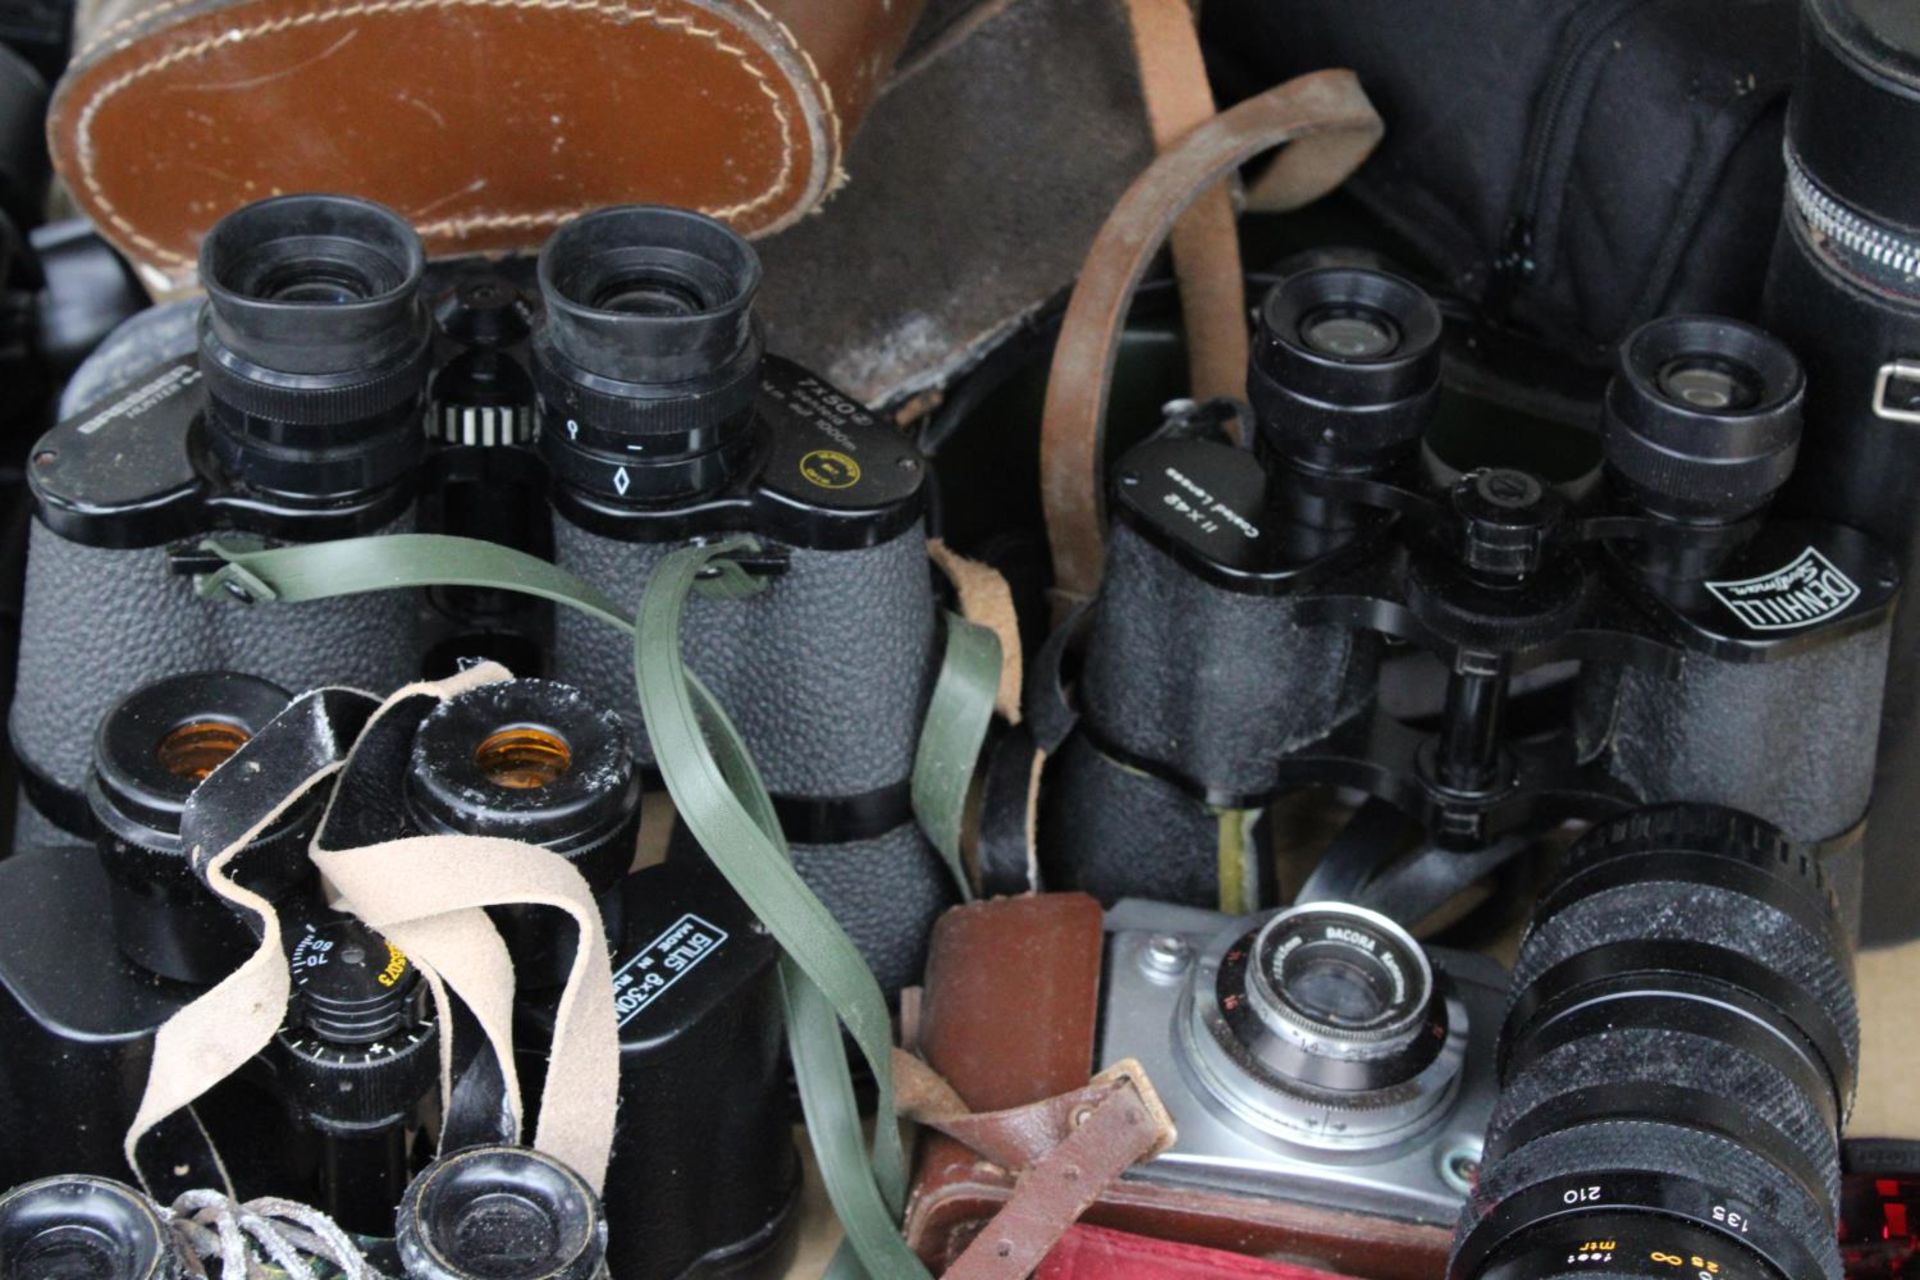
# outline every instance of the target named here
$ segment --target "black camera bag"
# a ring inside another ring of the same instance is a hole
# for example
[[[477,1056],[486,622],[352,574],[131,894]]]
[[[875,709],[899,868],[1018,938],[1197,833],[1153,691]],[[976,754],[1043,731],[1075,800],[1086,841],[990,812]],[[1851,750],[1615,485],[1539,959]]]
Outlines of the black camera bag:
[[[1202,23],[1216,89],[1228,102],[1300,73],[1328,66],[1352,67],[1388,124],[1385,142],[1349,185],[1357,199],[1492,323],[1529,333],[1585,363],[1598,363],[1623,336],[1651,317],[1677,310],[1754,317],[1781,205],[1783,108],[1796,65],[1796,0],[1206,0]]]

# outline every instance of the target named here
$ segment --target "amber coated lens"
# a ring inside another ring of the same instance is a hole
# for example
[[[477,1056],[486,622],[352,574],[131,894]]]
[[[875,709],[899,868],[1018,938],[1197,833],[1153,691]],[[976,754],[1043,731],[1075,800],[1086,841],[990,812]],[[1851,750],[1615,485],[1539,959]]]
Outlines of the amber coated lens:
[[[156,750],[159,763],[171,775],[196,782],[203,780],[249,741],[250,734],[241,726],[219,721],[196,721],[177,726],[161,738]]]
[[[531,726],[514,726],[497,731],[483,740],[474,752],[474,762],[483,774],[496,785],[514,789],[537,789],[551,784],[567,772],[571,763],[571,749],[564,739],[549,730]]]

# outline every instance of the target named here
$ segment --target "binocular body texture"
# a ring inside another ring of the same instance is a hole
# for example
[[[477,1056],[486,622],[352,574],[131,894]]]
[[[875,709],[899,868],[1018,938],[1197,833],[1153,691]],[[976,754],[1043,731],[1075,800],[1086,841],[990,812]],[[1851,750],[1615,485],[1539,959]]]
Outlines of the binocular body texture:
[[[92,757],[93,731],[113,705],[134,689],[166,675],[229,669],[253,674],[298,691],[329,683],[382,691],[405,683],[417,674],[416,604],[410,592],[388,591],[307,603],[248,608],[196,597],[192,577],[172,572],[165,547],[101,548],[64,539],[36,521],[30,535],[17,692],[9,723],[13,744],[25,771],[53,793],[46,807],[71,806],[67,812],[44,814],[67,831],[84,831],[83,786]],[[410,513],[380,532],[410,531]]]
[[[1239,594],[1213,587],[1125,525],[1117,525],[1110,542],[1106,583],[1096,604],[1082,681],[1087,725],[1107,749],[1175,770],[1207,790],[1229,796],[1258,796],[1273,790],[1281,756],[1320,737],[1372,702],[1378,665],[1378,637],[1333,626],[1300,623],[1296,596]]]
[[[1404,520],[1397,534],[1357,534],[1297,563],[1283,557],[1268,570],[1230,559],[1283,522],[1258,476],[1278,464],[1217,443],[1168,439],[1141,445],[1122,473],[1151,478],[1121,488],[1105,578],[1086,631],[1076,734],[1052,763],[1041,806],[1049,883],[1112,900],[1133,895],[1211,906],[1236,858],[1232,811],[1258,809],[1287,790],[1317,782],[1358,788],[1398,804],[1411,798],[1444,807],[1461,795],[1486,824],[1448,847],[1464,848],[1569,816],[1597,817],[1633,804],[1685,801],[1733,806],[1777,824],[1792,839],[1822,846],[1848,922],[1858,922],[1860,826],[1866,817],[1889,652],[1894,572],[1884,553],[1850,529],[1793,521],[1753,523],[1730,547],[1668,579],[1624,555],[1590,546],[1545,561],[1523,592],[1500,595],[1447,568],[1445,527]],[[1551,747],[1493,738],[1479,789],[1457,787],[1438,764],[1465,677],[1492,678],[1556,652],[1580,661]],[[1433,650],[1451,674],[1441,732],[1399,724],[1375,705],[1385,636]],[[1174,501],[1155,501],[1161,482],[1172,500],[1199,484],[1227,517],[1197,535]],[[1223,528],[1255,531],[1214,560]],[[1513,482],[1543,504],[1552,495],[1524,476]]]
[[[1731,663],[1696,654],[1684,656],[1675,675],[1615,664],[1588,664],[1577,691],[1576,731],[1584,747],[1604,757],[1607,769],[1645,802],[1696,801],[1720,804],[1767,819],[1796,841],[1838,845],[1825,862],[1845,920],[1857,923],[1862,902],[1859,841],[1844,839],[1867,817],[1892,624],[1885,623],[1820,647],[1764,664]]]
[[[619,1280],[680,1280],[683,1276],[777,1276],[793,1239],[788,1229],[801,1184],[784,1079],[785,1045],[777,973],[779,948],[704,859],[676,857],[632,874],[619,885],[621,929],[611,940],[621,1061],[614,1153],[603,1196],[613,1222],[646,1225],[613,1232],[608,1263]],[[526,1046],[550,1042],[557,991],[524,1003],[520,1017]],[[546,1065],[535,1050],[521,1049],[523,1082],[541,1080]]]
[[[1920,425],[1876,412],[1876,389],[1884,368],[1920,355],[1920,302],[1870,292],[1842,278],[1808,241],[1791,217],[1780,233],[1767,286],[1767,324],[1809,364],[1807,436],[1793,480],[1781,497],[1785,507],[1858,525],[1893,549],[1909,569],[1920,560],[1920,529],[1911,495]],[[1908,836],[1920,819],[1920,672],[1913,656],[1920,651],[1920,610],[1908,606],[1895,614],[1885,706],[1851,707],[1828,694],[1819,704],[1820,734],[1795,736],[1795,750],[1821,750],[1819,738],[1862,722],[1878,724],[1881,732],[1874,817],[1865,834],[1867,874],[1861,937],[1869,943],[1911,938],[1920,910],[1920,876],[1916,876]],[[1858,779],[1864,788],[1876,775],[1862,770]],[[1860,721],[1841,718],[1856,710]]]
[[[771,576],[763,590],[738,599],[690,598],[683,630],[683,655],[735,722],[776,800],[846,802],[884,792],[906,793],[935,668],[936,618],[923,527],[919,523],[873,547],[839,550],[790,549],[785,571]],[[918,975],[931,920],[953,900],[946,870],[905,807],[895,826],[841,840],[794,839],[793,858],[803,877],[852,935],[887,990],[896,990]],[[608,698],[627,718],[639,760],[653,762],[633,690],[631,644],[623,634],[565,610],[556,620],[555,675]],[[596,534],[555,513],[556,562],[636,611],[651,570],[678,544],[631,542]]]

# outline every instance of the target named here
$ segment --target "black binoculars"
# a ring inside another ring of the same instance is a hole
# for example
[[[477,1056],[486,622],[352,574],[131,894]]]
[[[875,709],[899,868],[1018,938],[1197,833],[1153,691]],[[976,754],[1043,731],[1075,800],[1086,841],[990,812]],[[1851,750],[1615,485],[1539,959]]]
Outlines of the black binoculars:
[[[1597,819],[1634,805],[1674,800],[1719,803],[1753,813],[1824,849],[1851,913],[1858,913],[1858,838],[1868,804],[1898,567],[1885,547],[1843,524],[1770,518],[1768,504],[1792,472],[1800,440],[1804,377],[1789,350],[1760,330],[1731,320],[1677,316],[1651,322],[1623,344],[1600,426],[1607,484],[1582,503],[1523,470],[1480,469],[1444,486],[1420,482],[1417,452],[1439,395],[1441,316],[1419,288],[1383,272],[1335,267],[1303,271],[1276,286],[1262,304],[1248,384],[1258,430],[1245,449],[1178,420],[1119,459],[1111,491],[1112,533],[1106,577],[1085,625],[1078,722],[1043,789],[1042,846],[1050,885],[1215,906],[1225,888],[1258,903],[1260,863],[1239,836],[1248,812],[1309,784],[1355,789],[1419,826],[1433,851],[1473,856],[1574,818]],[[1379,694],[1384,666],[1425,653],[1445,672],[1437,711],[1417,723],[1388,713]],[[1455,889],[1487,864],[1437,855],[1421,865]],[[1557,692],[1547,715],[1515,705],[1544,685]]]
[[[597,895],[620,990],[620,1125],[606,1191],[611,1204],[657,1224],[613,1246],[622,1277],[676,1277],[716,1256],[774,1268],[786,1247],[799,1178],[782,1067],[784,1047],[775,969],[779,950],[705,858],[687,857],[633,871],[640,806],[639,775],[621,716],[564,684],[506,679],[442,700],[396,730],[398,748],[359,756],[331,789],[314,789],[260,829],[226,864],[234,881],[275,905],[294,989],[287,1019],[270,1048],[193,1108],[142,1139],[141,1166],[187,1188],[231,1182],[243,1196],[278,1195],[318,1207],[354,1232],[383,1236],[420,1161],[423,1108],[437,1081],[439,1028],[409,959],[352,917],[328,909],[307,849],[324,816],[329,848],[348,848],[411,835],[493,835],[539,846],[574,864]],[[278,776],[351,742],[368,708],[326,693],[297,700],[257,677],[209,673],[164,678],[124,698],[102,722],[88,789],[100,835],[97,845],[26,850],[0,863],[0,1183],[74,1173],[127,1178],[121,1141],[136,1113],[159,1026],[234,969],[258,947],[258,932],[202,880],[180,835],[185,807],[201,781],[231,759],[272,795],[290,794],[303,777]],[[577,938],[568,917],[535,906],[491,908],[514,963],[521,1078],[537,1083]],[[273,722],[300,735],[304,750],[254,757],[247,745]],[[496,1116],[446,1126],[487,1135]],[[458,1060],[475,1056],[455,1037]]]
[[[209,294],[174,358],[70,416],[37,443],[28,470],[35,507],[12,734],[24,785],[20,846],[94,833],[86,793],[90,727],[134,687],[171,674],[232,669],[299,691],[330,685],[385,690],[469,656],[499,657],[526,675],[549,672],[619,711],[643,775],[654,765],[634,692],[628,639],[603,623],[478,588],[372,592],[333,600],[248,608],[196,595],[193,576],[218,565],[198,544],[212,535],[284,545],[410,531],[464,533],[550,558],[633,611],[653,567],[686,542],[745,531],[763,544],[747,566],[765,587],[745,598],[691,600],[685,619],[687,661],[734,716],[770,788],[802,874],[853,935],[889,992],[917,978],[931,921],[955,893],[939,856],[914,820],[911,774],[939,658],[939,615],[924,541],[927,465],[906,440],[821,379],[766,352],[752,306],[761,270],[753,248],[718,221],[657,206],[607,209],[566,224],[543,249],[530,290],[517,287],[511,268],[452,279],[431,307],[421,244],[402,217],[360,199],[301,195],[264,200],[223,218],[204,241],[199,268]]]

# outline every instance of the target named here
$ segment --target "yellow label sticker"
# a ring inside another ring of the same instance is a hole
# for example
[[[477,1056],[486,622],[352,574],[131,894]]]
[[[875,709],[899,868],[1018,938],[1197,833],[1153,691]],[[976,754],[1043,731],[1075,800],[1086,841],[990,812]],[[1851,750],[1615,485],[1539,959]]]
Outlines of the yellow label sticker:
[[[389,941],[387,945],[388,956],[387,963],[382,973],[376,979],[381,986],[393,988],[405,974],[409,966],[409,962],[405,955]]]
[[[861,469],[857,461],[846,453],[833,450],[815,450],[804,455],[799,464],[800,473],[810,483],[818,487],[831,490],[842,490],[857,484],[861,477]]]

